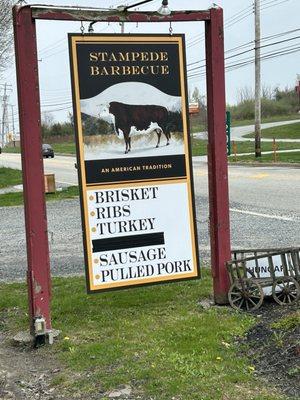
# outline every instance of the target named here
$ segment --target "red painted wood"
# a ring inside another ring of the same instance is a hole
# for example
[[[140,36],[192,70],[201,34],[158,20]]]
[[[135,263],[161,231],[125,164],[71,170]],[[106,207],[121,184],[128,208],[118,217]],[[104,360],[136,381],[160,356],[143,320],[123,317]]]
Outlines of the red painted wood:
[[[226,105],[225,100],[224,46],[223,15],[223,9],[214,7],[211,11],[211,20],[206,22],[206,45],[207,89],[208,127],[208,165],[209,187],[210,223],[211,255],[215,302],[219,304],[224,304],[228,303],[227,294],[230,285],[225,263],[231,259],[230,242],[229,206],[228,185],[228,175],[225,120]]]
[[[17,80],[20,129],[24,198],[28,269],[27,281],[28,285],[30,328],[34,334],[34,318],[42,316],[46,319],[46,328],[51,331],[50,306],[50,272],[46,210],[44,188],[44,175],[43,160],[41,152],[41,125],[39,91],[35,20],[32,19],[30,6],[22,7],[15,6],[13,10],[14,23],[15,45]]]
[[[98,9],[85,8],[65,7],[58,8],[56,7],[51,7],[31,6],[33,19],[60,20],[89,21],[116,22],[156,22],[185,21],[202,21],[210,19],[210,12],[206,10],[202,11],[174,11],[169,15],[161,15],[156,12],[142,11],[137,12],[135,11],[125,12],[109,11]]]

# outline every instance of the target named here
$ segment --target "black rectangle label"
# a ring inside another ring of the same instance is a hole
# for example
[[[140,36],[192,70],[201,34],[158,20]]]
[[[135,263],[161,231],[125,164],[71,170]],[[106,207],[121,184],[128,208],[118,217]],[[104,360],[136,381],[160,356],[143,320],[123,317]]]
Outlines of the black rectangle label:
[[[86,184],[94,184],[106,182],[128,181],[152,179],[161,179],[175,177],[186,177],[186,172],[185,155],[170,155],[172,156],[149,157],[100,160],[93,160],[85,161],[86,179]]]
[[[93,253],[115,250],[141,247],[161,245],[165,244],[164,233],[162,232],[156,232],[158,233],[145,234],[133,235],[118,237],[109,238],[93,240],[92,243]]]

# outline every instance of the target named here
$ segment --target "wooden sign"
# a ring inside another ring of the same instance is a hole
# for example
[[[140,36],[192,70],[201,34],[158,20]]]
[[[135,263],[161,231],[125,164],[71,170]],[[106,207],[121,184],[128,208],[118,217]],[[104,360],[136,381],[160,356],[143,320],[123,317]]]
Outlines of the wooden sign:
[[[191,115],[195,114],[199,114],[200,110],[199,103],[195,102],[193,103],[189,103],[189,114]]]
[[[199,265],[195,218],[191,157],[187,116],[188,110],[185,68],[184,35],[87,35],[69,34],[69,40],[74,110],[76,130],[77,150],[87,282],[89,292],[101,291],[140,285],[174,281],[199,277]]]

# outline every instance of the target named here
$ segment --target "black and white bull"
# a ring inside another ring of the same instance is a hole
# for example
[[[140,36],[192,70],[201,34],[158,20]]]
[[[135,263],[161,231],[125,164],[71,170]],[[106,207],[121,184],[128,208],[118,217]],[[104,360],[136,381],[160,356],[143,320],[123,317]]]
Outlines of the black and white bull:
[[[171,135],[168,123],[168,111],[165,107],[156,105],[133,105],[116,102],[109,102],[109,113],[114,115],[115,119],[115,129],[118,134],[120,129],[123,133],[125,142],[125,155],[131,150],[131,143],[130,132],[132,127],[140,131],[142,130],[146,130],[150,127],[151,123],[155,123],[159,126],[151,131],[155,131],[158,137],[158,139],[156,147],[159,147],[162,132],[166,137],[167,141],[166,145],[169,145]]]

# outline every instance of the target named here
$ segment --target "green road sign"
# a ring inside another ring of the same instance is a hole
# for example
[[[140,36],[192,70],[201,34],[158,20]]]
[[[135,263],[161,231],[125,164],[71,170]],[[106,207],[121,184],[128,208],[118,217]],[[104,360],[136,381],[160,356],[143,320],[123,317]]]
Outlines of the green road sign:
[[[228,111],[226,111],[226,128],[227,146],[227,155],[230,155],[231,153],[231,113]]]

